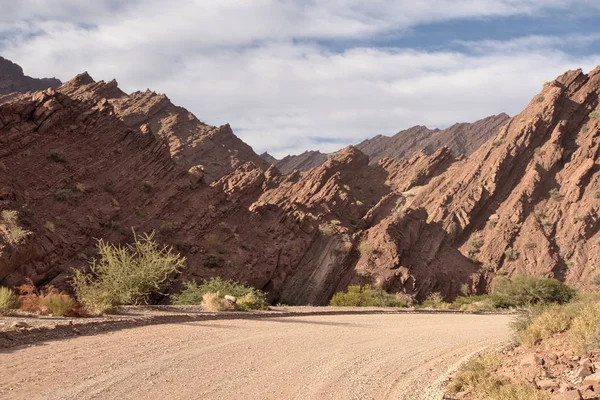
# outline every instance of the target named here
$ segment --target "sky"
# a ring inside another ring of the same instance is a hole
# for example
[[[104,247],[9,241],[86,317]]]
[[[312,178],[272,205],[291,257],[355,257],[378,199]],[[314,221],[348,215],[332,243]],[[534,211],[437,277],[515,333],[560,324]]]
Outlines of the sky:
[[[116,80],[125,92],[149,89],[166,94],[174,103],[190,110],[202,121],[215,126],[230,123],[236,134],[259,153],[266,151],[279,158],[307,150],[333,151],[379,134],[390,135],[414,125],[443,128],[458,122],[471,122],[497,113],[517,114],[544,85],[567,70],[581,68],[586,72],[600,64],[600,2],[595,0],[269,0],[183,0],[168,2],[161,0],[0,0],[0,55],[22,65],[26,74],[36,77],[56,77],[65,81],[86,70],[95,80]]]

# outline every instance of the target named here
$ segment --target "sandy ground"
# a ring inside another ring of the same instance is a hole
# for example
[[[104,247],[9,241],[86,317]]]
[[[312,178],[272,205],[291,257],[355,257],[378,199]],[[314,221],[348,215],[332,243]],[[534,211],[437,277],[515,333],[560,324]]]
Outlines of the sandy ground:
[[[509,338],[509,315],[437,314],[363,314],[359,315],[311,315],[250,319],[215,320],[144,326],[114,331],[102,334],[49,341],[0,351],[0,399],[10,399],[306,399],[440,399],[439,387],[446,376],[466,358],[487,347],[499,346]]]

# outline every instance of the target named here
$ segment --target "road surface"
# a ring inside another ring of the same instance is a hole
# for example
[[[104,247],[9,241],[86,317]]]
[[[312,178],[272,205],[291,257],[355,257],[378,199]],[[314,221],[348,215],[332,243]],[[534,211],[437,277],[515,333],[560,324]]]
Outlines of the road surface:
[[[331,315],[222,320],[145,326],[92,336],[84,336],[41,343],[29,347],[8,349],[0,352],[0,399],[9,399],[334,399],[439,399],[440,381],[464,359],[487,347],[498,346],[509,338],[508,323],[512,317],[505,315],[432,314],[401,314]]]

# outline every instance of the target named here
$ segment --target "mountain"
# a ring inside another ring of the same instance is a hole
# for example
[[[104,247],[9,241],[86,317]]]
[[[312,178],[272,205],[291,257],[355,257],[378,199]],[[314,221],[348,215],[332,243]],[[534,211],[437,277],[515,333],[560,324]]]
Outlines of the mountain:
[[[3,101],[3,98],[9,99],[6,95],[16,92],[23,93],[33,91],[43,90],[49,88],[57,88],[61,83],[58,79],[50,78],[37,79],[24,75],[23,69],[18,65],[0,56],[0,105]]]
[[[507,123],[510,118],[507,114],[502,113],[479,120],[473,123],[458,123],[444,130],[430,129],[424,126],[417,126],[401,131],[390,137],[380,135],[359,143],[356,147],[369,156],[371,164],[385,157],[396,158],[409,157],[417,151],[422,150],[427,154],[431,154],[438,149],[447,146],[455,156],[463,155],[468,156],[490,138],[495,136],[503,125]]]
[[[430,129],[424,126],[415,126],[399,132],[393,136],[378,135],[354,146],[368,156],[372,165],[385,157],[394,159],[409,158],[417,152],[422,151],[429,155],[443,147],[448,147],[455,156],[467,156],[472,153],[490,138],[495,136],[503,125],[507,123],[510,118],[506,113],[496,115],[485,118],[472,123],[457,123],[446,129]],[[282,173],[288,174],[295,170],[306,171],[325,162],[327,155],[318,151],[307,151],[298,155],[289,155],[281,160],[265,160],[270,163],[277,166]]]
[[[156,232],[156,241],[171,245],[187,259],[187,267],[169,291],[178,292],[184,280],[201,280],[215,276],[242,281],[268,292],[270,301],[291,304],[326,304],[334,293],[352,284],[372,284],[421,299],[435,291],[450,299],[463,292],[484,293],[495,278],[523,273],[556,277],[584,287],[594,275],[600,252],[599,216],[600,170],[597,166],[598,151],[600,68],[587,75],[572,70],[544,87],[523,112],[513,118],[487,142],[468,157],[458,157],[450,147],[415,152],[408,158],[383,158],[375,162],[353,145],[327,156],[322,165],[284,175],[236,137],[226,125],[218,129],[204,124],[184,109],[171,104],[166,96],[150,92],[123,93],[115,82],[96,82],[84,73],[58,88],[17,96],[0,106],[0,169],[0,207],[4,210],[0,227],[0,285],[18,285],[27,276],[39,285],[52,284],[68,290],[67,280],[73,268],[83,268],[96,254],[94,237],[121,244],[132,241],[132,232]]]

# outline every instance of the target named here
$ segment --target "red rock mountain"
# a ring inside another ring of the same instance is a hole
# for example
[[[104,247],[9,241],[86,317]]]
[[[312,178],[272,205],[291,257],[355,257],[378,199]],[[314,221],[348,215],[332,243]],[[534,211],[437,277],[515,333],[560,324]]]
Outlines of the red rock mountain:
[[[448,147],[455,156],[468,155],[472,153],[490,138],[495,136],[503,125],[507,123],[510,118],[507,114],[502,113],[479,120],[473,123],[457,123],[444,130],[430,129],[424,126],[416,126],[399,132],[392,137],[379,135],[359,143],[356,147],[369,157],[372,164],[376,163],[384,157],[398,159],[410,157],[417,152],[422,151],[429,155],[443,147]],[[307,151],[298,155],[290,155],[280,160],[263,158],[268,162],[276,166],[282,173],[287,174],[295,170],[305,171],[324,163],[328,156],[318,151]]]
[[[219,276],[243,281],[267,291],[272,301],[293,304],[326,304],[333,293],[355,283],[369,283],[422,298],[434,290],[451,299],[467,287],[473,293],[485,292],[494,276],[525,272],[556,277],[582,285],[593,275],[598,255],[598,201],[600,190],[597,156],[599,70],[586,75],[574,70],[547,85],[528,107],[468,158],[457,160],[449,147],[415,153],[410,159],[384,158],[375,163],[354,146],[330,155],[322,165],[285,175],[256,155],[227,128],[209,127],[162,96],[149,92],[126,95],[114,83],[95,82],[85,73],[57,89],[18,96],[0,107],[0,207],[3,211],[0,227],[0,284],[11,286],[30,276],[37,284],[54,284],[66,288],[71,268],[83,268],[95,254],[94,237],[124,243],[132,240],[131,227],[138,232],[156,231],[158,241],[171,244],[187,259],[187,267],[171,291],[178,291],[182,280]]]
[[[24,93],[26,92],[42,90],[49,88],[57,88],[61,83],[58,79],[50,78],[37,79],[24,75],[23,69],[18,65],[0,56],[0,104],[8,99],[7,95],[16,92]]]

